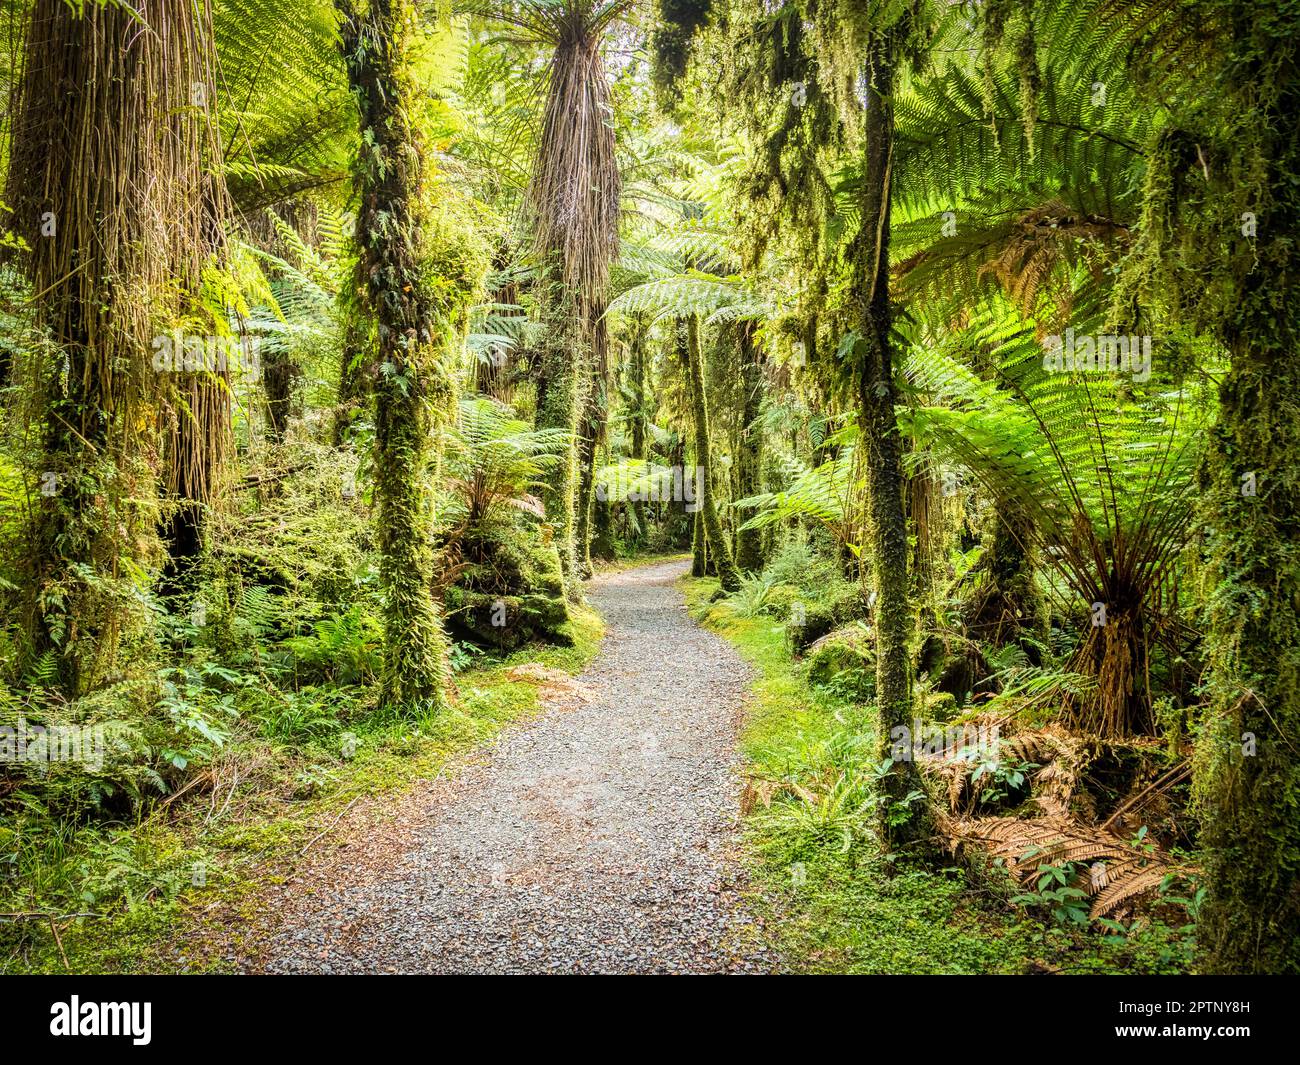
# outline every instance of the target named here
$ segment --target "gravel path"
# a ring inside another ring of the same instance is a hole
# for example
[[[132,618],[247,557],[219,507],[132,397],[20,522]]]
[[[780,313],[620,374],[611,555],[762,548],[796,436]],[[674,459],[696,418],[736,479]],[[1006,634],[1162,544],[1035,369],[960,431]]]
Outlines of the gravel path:
[[[608,575],[592,582],[587,593],[609,625],[603,647],[568,699],[556,698],[538,720],[507,732],[487,754],[407,800],[383,823],[357,825],[340,856],[279,889],[278,928],[248,967],[267,972],[705,973],[766,971],[772,967],[740,905],[736,844],[735,734],[750,674],[731,646],[691,622],[675,583],[687,565],[674,561]]]

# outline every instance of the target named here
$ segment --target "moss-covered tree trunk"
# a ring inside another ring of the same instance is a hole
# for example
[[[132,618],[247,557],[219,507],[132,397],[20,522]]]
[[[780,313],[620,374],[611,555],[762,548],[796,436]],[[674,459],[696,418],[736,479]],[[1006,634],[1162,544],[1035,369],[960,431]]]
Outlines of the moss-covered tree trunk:
[[[691,522],[691,546],[692,558],[691,577],[702,578],[708,574],[708,562],[703,523],[701,515],[698,510],[693,515]]]
[[[693,416],[696,459],[696,500],[709,556],[716,569],[722,588],[727,591],[739,590],[741,582],[717,510],[707,398],[704,377],[703,353],[700,341],[698,316],[692,315],[686,319],[686,357]]]
[[[631,459],[644,462],[648,457],[647,444],[649,413],[647,409],[646,388],[648,343],[648,323],[639,317],[631,322],[628,355],[628,368],[630,399],[628,415],[631,438]],[[643,500],[634,500],[629,504],[634,515],[639,539],[643,541],[649,532],[647,522],[649,511]]]
[[[1235,5],[1230,56],[1221,90],[1228,127],[1240,123],[1226,143],[1224,210],[1214,214],[1200,243],[1233,241],[1233,254],[1214,259],[1238,267],[1223,331],[1232,362],[1221,388],[1219,423],[1213,435],[1203,488],[1215,585],[1209,607],[1209,651],[1213,680],[1213,706],[1197,751],[1197,787],[1203,803],[1202,851],[1209,890],[1197,931],[1203,970],[1226,973],[1300,972],[1300,335],[1296,315],[1300,300],[1300,176],[1300,14],[1292,3]],[[1243,210],[1259,218],[1255,236],[1241,232]],[[1252,178],[1250,186],[1231,182],[1236,174]]]
[[[211,127],[207,110],[212,88],[209,26],[196,6],[149,0],[126,6],[87,4],[81,14],[63,0],[38,0],[29,6],[22,79],[16,97],[5,202],[12,208],[9,224],[31,250],[18,256],[33,293],[33,307],[56,349],[44,376],[44,454],[32,475],[36,492],[30,558],[28,629],[34,654],[54,653],[62,685],[71,696],[86,692],[124,663],[117,658],[124,640],[146,624],[133,609],[143,589],[131,587],[131,574],[148,562],[139,549],[157,518],[156,436],[159,401],[173,400],[173,328],[182,318],[199,319],[196,296],[207,259],[221,239],[212,218],[219,213],[220,191],[209,169]]]
[[[574,318],[567,319],[564,302],[557,300],[539,352],[535,425],[539,429],[561,429],[576,443],[579,437],[580,402],[580,384],[583,361],[581,333]],[[540,487],[547,520],[553,533],[566,582],[578,571],[576,548],[577,481],[579,465],[578,448],[572,444],[564,450],[561,460],[547,472]]]
[[[740,437],[737,459],[737,476],[738,490],[741,497],[753,496],[762,491],[763,444],[761,427],[758,423],[763,399],[762,355],[756,340],[754,322],[746,321],[738,325],[742,397]],[[764,547],[763,530],[743,528],[743,523],[737,532],[736,566],[743,572],[761,571],[764,561]]]
[[[596,505],[596,458],[599,446],[605,437],[608,412],[608,329],[603,316],[594,324],[590,371],[580,418],[578,451],[579,479],[576,500],[575,554],[578,575],[584,580],[592,574],[593,511]]]
[[[913,704],[909,644],[913,626],[913,612],[908,593],[908,541],[903,493],[902,441],[896,421],[891,338],[892,310],[888,286],[891,209],[890,185],[894,128],[892,101],[896,30],[875,31],[869,53],[866,74],[865,142],[862,160],[861,228],[852,246],[859,313],[860,396],[862,441],[865,447],[871,543],[876,590],[877,698],[882,759],[890,755],[892,730],[912,727]],[[923,849],[931,834],[928,805],[914,759],[896,760],[882,780],[881,828],[884,837],[892,846]]]
[[[429,192],[422,153],[408,115],[413,93],[406,77],[406,48],[416,9],[408,0],[373,0],[364,15],[348,0],[335,0],[343,19],[341,47],[360,117],[361,149],[356,178],[358,205],[356,237],[364,282],[363,305],[376,324],[379,371],[373,381],[375,409],[375,490],[385,631],[381,707],[407,715],[436,711],[444,705],[447,674],[445,641],[439,607],[432,592],[433,556],[430,539],[432,504],[428,468],[437,463],[438,423],[449,414],[455,399],[448,352],[471,294],[458,284],[459,276],[437,277],[443,256],[453,257],[457,233],[441,231],[449,221],[431,218],[425,206]]]

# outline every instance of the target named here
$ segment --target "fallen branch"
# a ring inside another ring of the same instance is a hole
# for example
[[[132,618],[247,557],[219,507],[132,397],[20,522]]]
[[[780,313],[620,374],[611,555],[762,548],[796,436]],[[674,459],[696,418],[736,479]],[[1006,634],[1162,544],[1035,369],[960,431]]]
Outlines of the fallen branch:
[[[1147,796],[1155,792],[1174,785],[1191,773],[1191,764],[1183,763],[1170,770],[1154,781],[1141,792],[1121,805],[1100,827],[1102,831],[1107,831],[1125,814],[1136,808]]]
[[[103,918],[105,914],[82,912],[58,915],[47,912],[5,912],[0,914],[0,919],[11,919],[15,920],[26,919],[35,919],[48,920],[52,919],[65,920],[83,917]]]
[[[62,943],[56,920],[52,916],[49,921],[49,924],[59,950],[65,969],[70,971],[70,964]]]

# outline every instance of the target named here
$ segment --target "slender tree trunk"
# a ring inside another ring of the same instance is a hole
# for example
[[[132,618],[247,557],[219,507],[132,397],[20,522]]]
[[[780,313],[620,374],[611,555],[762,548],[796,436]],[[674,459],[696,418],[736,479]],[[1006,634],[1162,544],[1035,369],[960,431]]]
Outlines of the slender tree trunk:
[[[577,501],[577,524],[575,536],[575,549],[579,575],[584,580],[592,574],[593,510],[596,504],[595,491],[596,455],[605,436],[608,413],[608,331],[605,319],[601,317],[594,325],[591,369],[579,427],[580,432],[578,454],[580,472]]]
[[[860,380],[861,430],[867,456],[868,499],[876,586],[877,698],[882,759],[890,754],[892,733],[901,727],[910,730],[913,710],[912,683],[908,643],[913,629],[913,613],[908,593],[908,541],[903,496],[902,442],[896,419],[891,342],[892,315],[889,290],[890,190],[894,127],[892,101],[895,55],[894,30],[882,30],[873,35],[866,74],[867,92],[861,202],[861,229],[854,243],[855,283],[860,305],[858,350],[863,357]],[[915,761],[906,758],[895,762],[882,780],[882,835],[893,846],[921,849],[931,834],[928,805]]]
[[[631,459],[644,462],[647,458],[647,433],[649,418],[646,407],[646,381],[648,337],[648,325],[643,319],[636,319],[631,324],[631,335],[629,349],[629,368],[631,399],[630,421],[631,439]],[[635,500],[630,503],[639,531],[638,538],[644,540],[648,533],[647,521],[649,512],[643,500]]]
[[[740,443],[737,453],[737,476],[739,497],[750,497],[762,491],[763,440],[761,427],[757,423],[760,414],[763,396],[762,356],[755,338],[754,322],[741,322],[738,328],[740,355],[742,399]],[[763,529],[745,529],[742,524],[737,533],[737,566],[741,571],[752,572],[762,569],[764,561]]]
[[[691,525],[692,534],[691,539],[692,561],[691,576],[697,578],[704,578],[708,572],[708,564],[703,523],[701,513],[697,510],[693,515]]]
[[[542,483],[541,492],[547,519],[552,529],[565,578],[570,581],[579,570],[576,555],[576,526],[579,422],[580,412],[580,377],[585,357],[582,353],[582,337],[575,320],[568,317],[563,301],[557,300],[540,351],[535,424],[538,429],[560,429],[566,432],[573,443],[565,449],[562,459],[547,474]]]
[[[377,325],[378,359],[385,372],[375,375],[375,478],[381,582],[385,598],[385,642],[380,707],[404,713],[434,712],[445,706],[446,651],[439,607],[432,592],[433,556],[430,543],[431,501],[426,467],[437,466],[441,420],[449,416],[455,398],[446,347],[454,342],[473,292],[461,291],[451,282],[430,286],[425,261],[451,259],[457,238],[446,219],[427,218],[421,208],[427,194],[423,157],[407,116],[413,92],[405,73],[407,39],[416,14],[410,0],[371,0],[366,16],[359,15],[350,0],[335,0],[343,19],[340,45],[359,112],[363,144],[357,172],[358,209],[356,235],[365,282],[364,303]]]
[[[712,461],[708,407],[704,379],[703,354],[700,342],[698,317],[693,315],[686,320],[686,343],[687,365],[693,413],[697,469],[696,500],[709,556],[716,568],[722,588],[729,592],[739,589],[741,584],[717,510]]]
[[[1260,219],[1253,247],[1243,239],[1231,261],[1241,265],[1224,330],[1232,364],[1220,390],[1219,424],[1214,431],[1203,486],[1215,587],[1208,609],[1213,705],[1198,742],[1196,784],[1202,800],[1202,848],[1209,892],[1197,927],[1202,969],[1222,973],[1300,972],[1300,549],[1300,338],[1295,309],[1300,303],[1300,261],[1295,242],[1300,229],[1300,19],[1292,3],[1268,2],[1233,8],[1234,33],[1223,92],[1239,105],[1228,112],[1246,133],[1234,132],[1225,176],[1260,173],[1252,202],[1242,205],[1236,185],[1225,190],[1230,209],[1207,219],[1214,240],[1225,242],[1246,206]]]

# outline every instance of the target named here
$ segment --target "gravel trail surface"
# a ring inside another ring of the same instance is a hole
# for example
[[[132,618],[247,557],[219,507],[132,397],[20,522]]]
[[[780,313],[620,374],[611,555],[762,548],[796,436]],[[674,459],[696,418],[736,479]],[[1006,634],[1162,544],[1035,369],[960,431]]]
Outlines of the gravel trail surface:
[[[495,745],[441,780],[397,801],[386,817],[351,825],[335,857],[278,888],[276,926],[245,967],[266,972],[684,973],[761,972],[774,968],[741,904],[737,845],[736,731],[751,673],[730,645],[691,622],[676,584],[687,564],[673,561],[607,575],[588,585],[588,597],[607,619],[607,635],[598,655],[570,691],[557,690],[540,718],[505,732]]]

